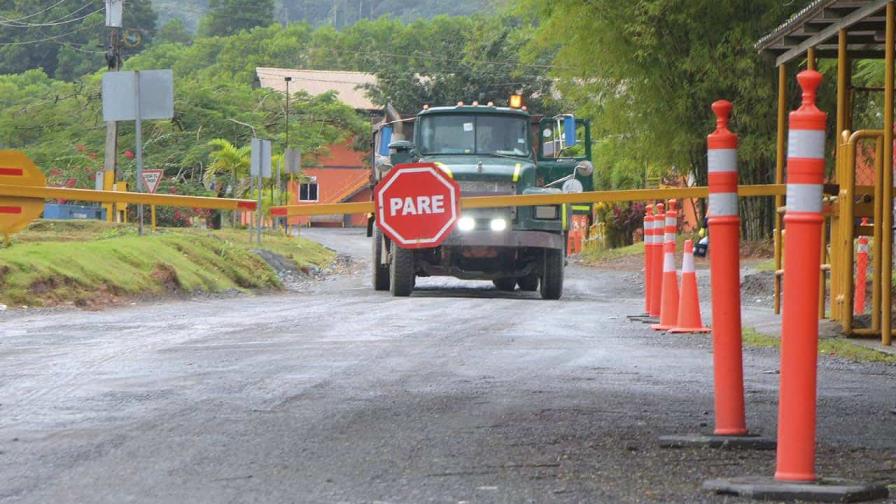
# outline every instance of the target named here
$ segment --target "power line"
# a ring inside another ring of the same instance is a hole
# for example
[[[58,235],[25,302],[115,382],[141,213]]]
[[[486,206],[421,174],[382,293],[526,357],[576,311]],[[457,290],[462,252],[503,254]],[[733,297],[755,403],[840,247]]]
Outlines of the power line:
[[[59,45],[65,47],[78,51],[85,53],[92,54],[106,54],[106,51],[85,49],[78,46],[83,46],[88,44],[81,44],[69,42],[53,41],[49,41]]]
[[[97,9],[85,15],[75,18],[70,18],[70,16],[74,15],[90,5],[91,4],[85,4],[85,5],[63,17],[56,20],[44,23],[16,23],[10,24],[0,21],[0,26],[3,26],[15,28],[30,28],[49,27],[72,23],[83,20],[91,16],[104,10],[104,8]]]
[[[63,3],[68,0],[60,0],[52,5],[40,11],[38,11],[29,15],[18,18],[13,20],[1,17],[0,18],[6,21],[11,22],[15,22],[31,18],[38,15],[48,11]]]
[[[77,28],[69,32],[62,34],[34,40],[10,42],[0,43],[0,47],[5,46],[17,46],[34,44],[51,41],[77,33],[84,30],[88,28],[93,28],[89,25],[84,25],[79,28]]]

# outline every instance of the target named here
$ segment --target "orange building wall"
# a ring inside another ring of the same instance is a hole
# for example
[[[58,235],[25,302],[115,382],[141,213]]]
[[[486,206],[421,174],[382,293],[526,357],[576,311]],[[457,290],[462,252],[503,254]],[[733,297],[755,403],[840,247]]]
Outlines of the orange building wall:
[[[354,141],[350,139],[342,143],[329,146],[329,154],[320,158],[317,167],[305,168],[302,173],[307,177],[316,177],[318,185],[318,203],[371,201],[371,172],[365,164],[366,153],[354,151],[352,147]],[[367,217],[363,215],[344,216],[334,215],[331,216],[293,217],[288,220],[291,225],[349,226],[365,227],[367,223]],[[299,182],[295,182],[290,185],[290,204],[300,205],[313,203],[298,200],[299,192]]]

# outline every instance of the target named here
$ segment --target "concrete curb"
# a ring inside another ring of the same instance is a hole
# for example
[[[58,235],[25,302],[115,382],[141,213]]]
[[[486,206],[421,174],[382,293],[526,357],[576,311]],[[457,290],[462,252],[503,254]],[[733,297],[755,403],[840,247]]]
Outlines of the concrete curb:
[[[693,434],[686,434],[682,435],[668,435],[659,437],[659,444],[661,448],[702,448],[725,449],[756,450],[774,450],[777,446],[776,440],[755,434],[749,434],[742,436],[728,436]]]
[[[738,478],[708,480],[702,484],[703,489],[719,494],[740,496],[760,500],[796,501],[817,502],[833,502],[837,503],[860,502],[886,498],[890,495],[888,489],[882,485],[853,482],[837,479],[820,479],[815,482],[804,483],[779,481],[772,478],[762,477],[742,477]]]

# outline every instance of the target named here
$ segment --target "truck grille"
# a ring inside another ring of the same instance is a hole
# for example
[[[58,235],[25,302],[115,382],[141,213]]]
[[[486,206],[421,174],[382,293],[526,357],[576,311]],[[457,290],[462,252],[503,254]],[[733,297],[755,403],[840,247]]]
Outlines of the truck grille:
[[[496,181],[458,181],[463,196],[507,195],[517,194],[515,184],[510,182]]]

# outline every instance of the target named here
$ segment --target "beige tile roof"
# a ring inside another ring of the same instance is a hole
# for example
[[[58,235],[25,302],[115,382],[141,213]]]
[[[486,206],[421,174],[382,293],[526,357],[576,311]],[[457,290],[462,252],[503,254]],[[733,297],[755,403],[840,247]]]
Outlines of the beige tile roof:
[[[361,87],[365,84],[376,84],[376,77],[372,74],[360,72],[320,70],[303,70],[263,67],[257,67],[256,72],[262,87],[285,93],[286,87],[285,77],[292,77],[290,84],[290,92],[304,91],[311,95],[318,95],[330,91],[335,91],[340,100],[355,109],[362,110],[379,110],[383,108],[373,104],[367,96],[366,90]]]

